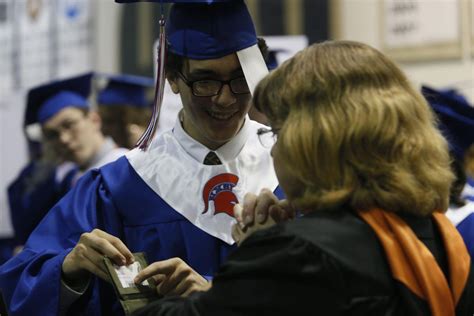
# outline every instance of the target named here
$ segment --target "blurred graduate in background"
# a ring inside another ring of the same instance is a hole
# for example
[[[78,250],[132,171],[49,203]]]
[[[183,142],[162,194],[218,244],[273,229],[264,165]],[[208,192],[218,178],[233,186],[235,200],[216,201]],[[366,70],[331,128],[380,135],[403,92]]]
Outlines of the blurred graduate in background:
[[[15,244],[20,247],[24,244],[30,234],[52,206],[61,199],[85,171],[112,161],[123,155],[127,150],[118,148],[112,140],[103,136],[100,130],[100,119],[95,111],[90,110],[88,99],[91,89],[92,72],[75,77],[56,81],[31,89],[28,94],[25,115],[25,130],[30,156],[30,161],[15,180],[8,186],[8,194],[10,210],[15,233]]]
[[[140,138],[144,133],[151,118],[152,110],[152,101],[150,97],[152,88],[155,82],[152,78],[128,75],[112,75],[106,76],[107,84],[103,89],[99,91],[97,98],[98,111],[102,120],[102,134],[112,137],[118,146],[130,149],[134,148]]]
[[[451,187],[450,206],[446,214],[460,232],[472,257],[474,257],[474,191],[472,174],[469,171],[472,163],[470,153],[474,147],[474,107],[470,106],[466,99],[452,90],[438,90],[424,86],[422,92],[437,115],[439,122],[439,127],[448,141],[452,158],[452,169],[456,176],[456,179]]]

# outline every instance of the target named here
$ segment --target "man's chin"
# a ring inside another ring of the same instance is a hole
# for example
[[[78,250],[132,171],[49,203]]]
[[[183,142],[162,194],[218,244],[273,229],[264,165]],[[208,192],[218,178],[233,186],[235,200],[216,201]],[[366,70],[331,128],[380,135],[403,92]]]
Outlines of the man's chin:
[[[83,166],[87,164],[88,161],[89,160],[84,157],[80,155],[76,155],[72,156],[71,160],[79,166]]]
[[[238,121],[234,121],[226,126],[228,128],[214,129],[209,132],[213,135],[213,139],[226,142],[230,140],[237,135],[243,125],[244,121],[243,119]]]
[[[231,134],[225,134],[219,133],[221,134],[213,134],[209,135],[208,140],[213,143],[215,144],[215,146],[219,147],[230,141],[235,135],[237,133]]]

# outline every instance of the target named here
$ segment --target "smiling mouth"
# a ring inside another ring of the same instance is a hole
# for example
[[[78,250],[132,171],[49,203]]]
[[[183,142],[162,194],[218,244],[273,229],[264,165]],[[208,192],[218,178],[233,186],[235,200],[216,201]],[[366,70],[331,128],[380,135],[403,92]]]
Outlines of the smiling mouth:
[[[222,113],[222,112],[207,111],[208,115],[217,120],[224,121],[231,119],[232,117],[238,113],[238,111]]]

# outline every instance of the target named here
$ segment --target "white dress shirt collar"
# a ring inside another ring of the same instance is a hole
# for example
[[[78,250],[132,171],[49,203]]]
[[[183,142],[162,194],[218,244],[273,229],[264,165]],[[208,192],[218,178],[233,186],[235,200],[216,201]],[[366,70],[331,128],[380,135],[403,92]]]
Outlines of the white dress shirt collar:
[[[180,118],[182,113],[180,113],[175,123],[173,133],[176,139],[179,143],[189,155],[198,161],[203,162],[206,156],[211,150],[204,145],[198,142],[190,136],[184,130]],[[238,155],[244,146],[248,138],[250,130],[249,129],[249,118],[247,116],[241,129],[231,140],[214,151],[222,162],[225,163],[234,160]]]

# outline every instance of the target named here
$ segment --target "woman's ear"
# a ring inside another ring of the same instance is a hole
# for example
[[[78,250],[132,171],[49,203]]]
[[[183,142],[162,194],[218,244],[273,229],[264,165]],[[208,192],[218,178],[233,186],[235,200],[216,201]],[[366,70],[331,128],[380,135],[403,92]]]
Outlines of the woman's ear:
[[[172,93],[178,94],[179,92],[179,88],[177,80],[178,79],[177,76],[175,76],[167,75],[167,79],[170,85],[171,89],[174,92]]]

